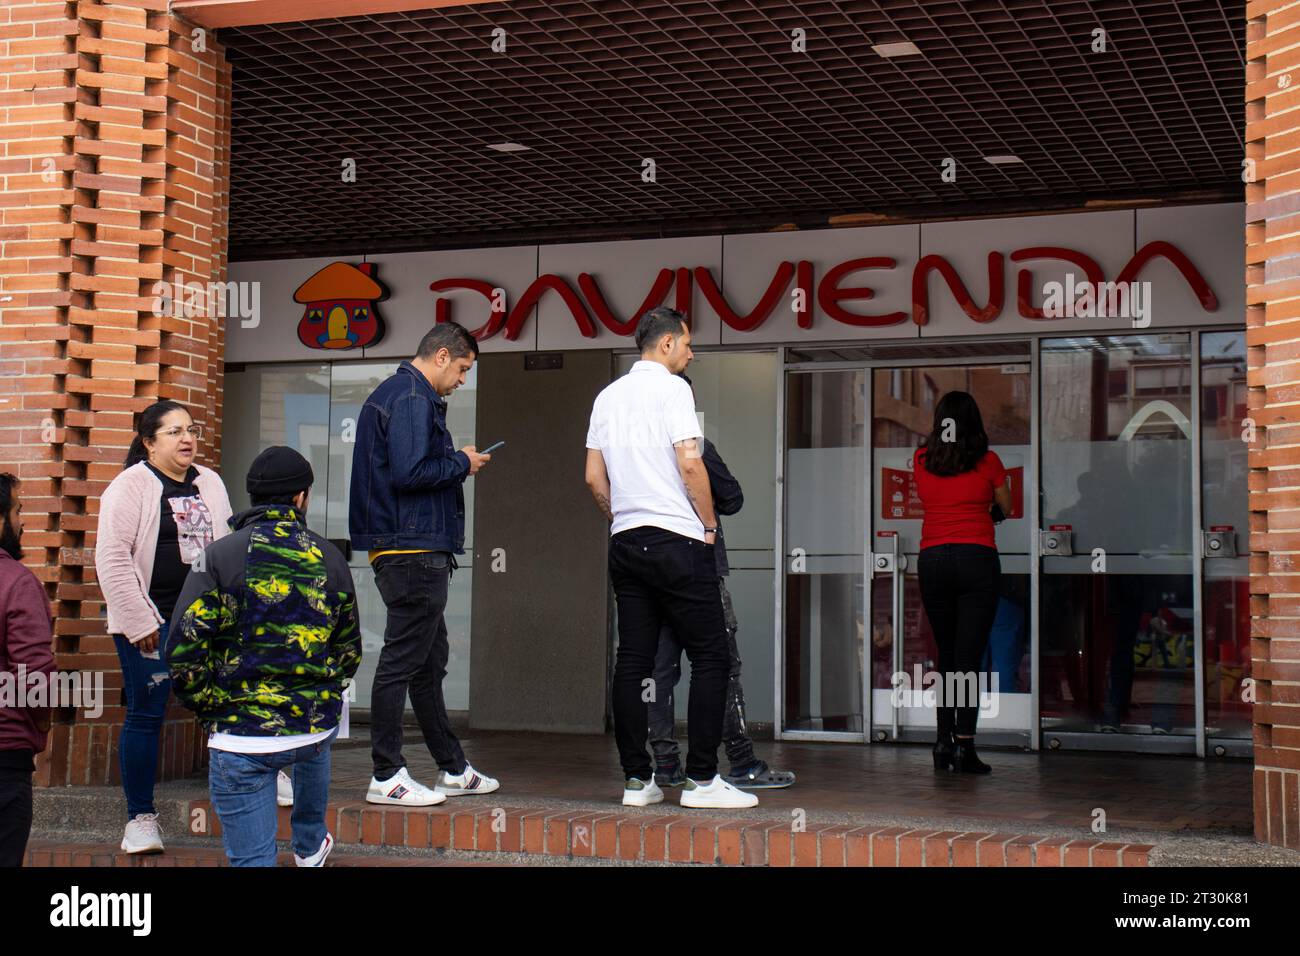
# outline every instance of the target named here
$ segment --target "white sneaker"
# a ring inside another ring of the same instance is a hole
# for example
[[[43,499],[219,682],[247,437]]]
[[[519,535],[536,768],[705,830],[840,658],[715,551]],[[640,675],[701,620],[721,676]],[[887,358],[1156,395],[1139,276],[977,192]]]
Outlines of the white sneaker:
[[[452,775],[440,770],[434,787],[437,793],[450,797],[491,793],[500,787],[499,781],[480,773],[467,763],[463,772],[459,775]]]
[[[155,853],[163,852],[164,848],[157,813],[139,814],[126,824],[121,849],[131,854]]]
[[[626,806],[646,806],[661,802],[664,796],[663,792],[652,776],[647,782],[634,777],[626,779],[622,802]]]
[[[320,848],[316,853],[309,857],[305,858],[299,856],[295,853],[294,857],[295,865],[299,867],[323,867],[326,859],[332,850],[335,841],[331,834],[327,832]]]
[[[701,784],[688,777],[680,799],[680,807],[701,808],[734,809],[752,807],[758,805],[758,797],[754,794],[743,791],[724,781],[720,776],[715,774],[714,778],[707,784]]]
[[[445,802],[445,796],[413,780],[404,766],[393,776],[384,781],[380,781],[372,777],[366,797],[366,802],[404,806],[432,806]]]
[[[292,779],[283,771],[278,771],[277,778],[277,806],[282,807],[292,807],[294,802],[293,793],[293,786]]]

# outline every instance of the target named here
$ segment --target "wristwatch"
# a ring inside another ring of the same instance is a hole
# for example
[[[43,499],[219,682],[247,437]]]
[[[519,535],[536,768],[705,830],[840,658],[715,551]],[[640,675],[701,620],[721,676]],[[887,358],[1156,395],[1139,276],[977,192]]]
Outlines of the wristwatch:
[[[707,527],[703,529],[705,533],[711,533],[709,532],[715,533],[719,532],[720,528],[716,527],[711,528]]]

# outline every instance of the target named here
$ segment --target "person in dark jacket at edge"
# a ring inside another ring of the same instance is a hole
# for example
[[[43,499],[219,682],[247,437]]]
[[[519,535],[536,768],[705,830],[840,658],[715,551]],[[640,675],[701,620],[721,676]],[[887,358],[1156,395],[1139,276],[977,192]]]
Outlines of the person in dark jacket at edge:
[[[325,823],[330,778],[331,746],[339,731],[346,682],[354,677],[361,661],[361,640],[354,583],[343,553],[304,523],[314,474],[305,457],[289,447],[273,446],[260,453],[249,468],[246,484],[253,507],[229,519],[233,532],[209,545],[188,573],[170,624],[167,661],[176,695],[209,732],[211,803],[221,823],[226,853],[232,867],[276,865],[277,772],[293,766],[292,845],[297,866],[322,867],[335,842]]]
[[[22,564],[21,538],[22,532],[21,506],[17,493],[19,482],[15,475],[0,473],[0,683],[0,769],[0,867],[20,867],[24,859],[33,817],[33,778],[35,756],[45,749],[51,714],[49,707],[18,706],[17,681],[25,680],[30,690],[35,674],[42,674],[47,686],[55,670],[49,600],[36,575]]]
[[[723,740],[730,765],[730,773],[722,779],[740,789],[786,788],[795,782],[794,772],[770,769],[768,764],[755,756],[752,741],[745,728],[743,687],[740,679],[742,666],[736,639],[738,624],[729,592],[725,584],[729,569],[720,518],[715,550],[728,644],[729,666]],[[685,773],[681,763],[679,746],[674,737],[674,689],[680,679],[682,648],[671,626],[666,621],[661,630],[652,678],[656,692],[655,699],[648,703],[649,741],[656,763],[656,783],[660,786],[681,787],[685,782]],[[743,491],[710,440],[704,438],[702,459],[706,468],[717,514],[731,516],[743,508]],[[692,384],[684,371],[678,376]]]

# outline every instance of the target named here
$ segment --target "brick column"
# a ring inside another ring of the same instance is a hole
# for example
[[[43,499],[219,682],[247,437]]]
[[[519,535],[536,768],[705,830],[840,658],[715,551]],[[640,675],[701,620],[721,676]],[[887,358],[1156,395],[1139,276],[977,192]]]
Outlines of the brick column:
[[[104,673],[106,711],[95,721],[72,709],[57,714],[36,778],[40,785],[117,783],[117,737],[124,714],[119,704],[121,679],[92,565],[99,496],[121,469],[136,413],[160,397],[181,401],[211,434],[220,431],[223,333],[212,314],[178,318],[154,313],[156,281],[224,281],[229,147],[229,67],[213,35],[202,36],[206,50],[197,50],[191,26],[167,13],[167,0],[116,0],[105,2],[15,2],[0,12],[0,301],[0,370],[0,461],[23,480],[25,561],[45,583],[52,600],[59,668]],[[168,779],[195,771],[204,761],[197,728],[187,711],[173,705],[165,724],[159,778]],[[219,447],[205,441],[198,458],[219,468]]]
[[[1252,647],[1252,673],[1256,681],[1254,802],[1256,838],[1262,842],[1300,849],[1300,562],[1300,494],[1292,489],[1300,483],[1300,288],[1300,238],[1290,235],[1300,231],[1300,1],[1254,0],[1247,5],[1246,140],[1247,341],[1249,350],[1248,405],[1257,432],[1249,454]]]

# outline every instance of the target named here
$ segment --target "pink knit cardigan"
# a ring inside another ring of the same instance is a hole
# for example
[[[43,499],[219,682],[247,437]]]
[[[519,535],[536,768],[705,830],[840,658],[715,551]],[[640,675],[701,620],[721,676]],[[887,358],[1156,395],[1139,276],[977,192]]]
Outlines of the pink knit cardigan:
[[[162,484],[143,461],[126,469],[112,481],[101,497],[95,553],[96,575],[107,606],[108,633],[123,634],[132,644],[155,632],[164,621],[148,594],[160,524]],[[214,527],[214,540],[230,532],[228,521],[232,513],[227,493],[219,475],[205,466],[195,465],[198,475],[194,482],[200,497],[211,513]]]

